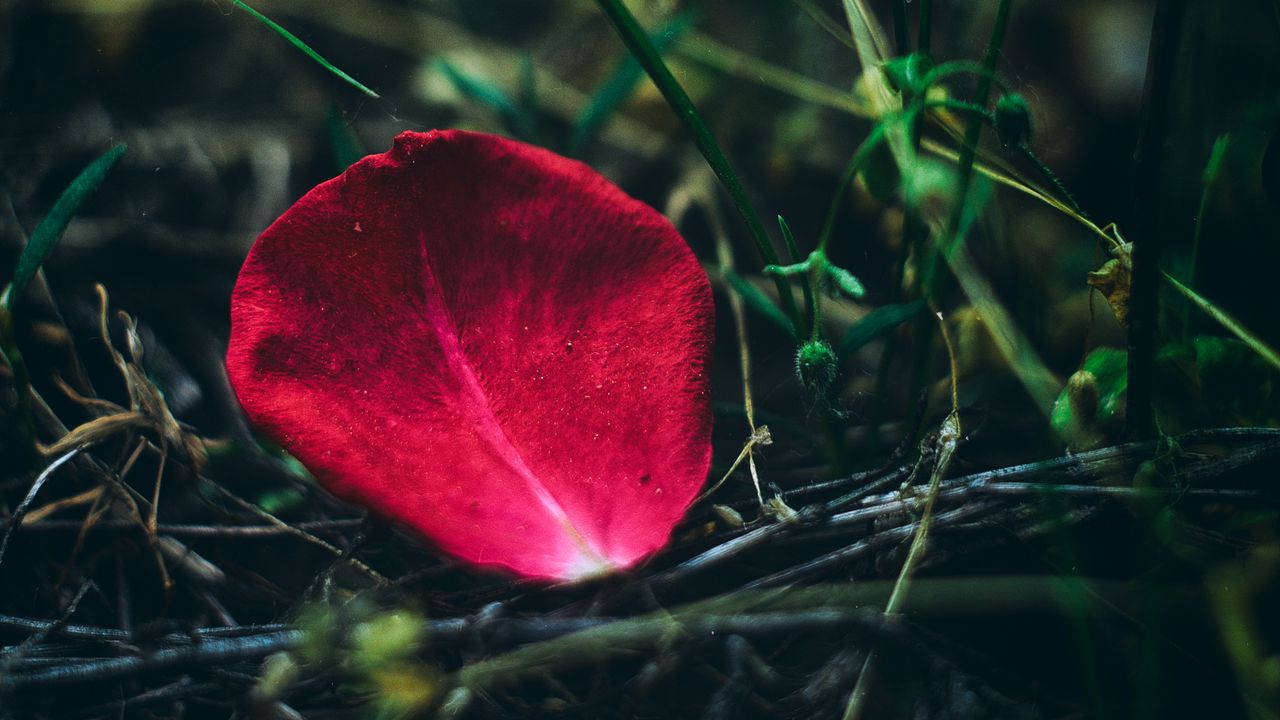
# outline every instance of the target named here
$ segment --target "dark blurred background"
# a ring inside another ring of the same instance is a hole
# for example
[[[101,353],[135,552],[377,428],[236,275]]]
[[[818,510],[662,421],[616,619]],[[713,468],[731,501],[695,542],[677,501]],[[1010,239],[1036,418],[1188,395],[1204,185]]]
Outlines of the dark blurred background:
[[[114,305],[138,317],[148,371],[179,418],[205,438],[250,437],[221,367],[228,333],[228,301],[240,263],[257,234],[308,189],[340,172],[355,152],[383,152],[400,131],[456,127],[511,135],[577,157],[661,210],[683,189],[708,186],[702,161],[657,91],[642,79],[614,114],[584,138],[574,137],[578,117],[627,57],[621,43],[590,0],[260,0],[251,3],[382,97],[371,99],[330,73],[227,0],[0,0],[0,278],[7,278],[24,239],[80,170],[116,141],[130,150],[80,212],[45,267],[49,285],[102,394],[121,399],[98,336],[93,284],[105,284]],[[1164,116],[1154,226],[1166,243],[1165,265],[1274,346],[1280,341],[1273,291],[1280,252],[1280,5],[1272,0],[1185,0],[1168,111]],[[678,26],[664,55],[703,113],[764,217],[785,216],[804,251],[812,249],[842,168],[872,126],[845,102],[860,73],[854,52],[793,1],[628,2],[647,28]],[[999,72],[1029,103],[1036,130],[1031,145],[1098,225],[1135,226],[1139,191],[1134,156],[1141,126],[1155,0],[1015,0]],[[968,240],[982,270],[1060,387],[1096,346],[1125,347],[1124,331],[1084,278],[1109,258],[1090,231],[1058,212],[1013,190],[999,189]],[[986,468],[1058,455],[1063,446],[1019,386],[958,291],[942,298],[958,346],[959,386],[969,436],[955,469]],[[750,318],[756,408],[776,439],[763,458],[771,482],[823,474],[823,412],[795,379],[793,341],[755,313]],[[827,330],[833,337],[895,298],[903,221],[900,201],[877,201],[861,183],[850,192],[837,221],[830,255],[867,284],[865,299],[831,303]],[[909,431],[916,404],[907,349],[879,381],[882,342],[845,357],[839,398],[853,466],[877,465]],[[1074,537],[1079,555],[1044,557],[1020,547],[961,557],[958,572],[1073,572],[1130,580],[1146,572],[1141,523],[1119,511],[1102,517],[1108,534]],[[1220,670],[1200,701],[1200,665],[1183,663],[1175,676],[1149,675],[1148,716],[1229,717],[1241,715],[1211,617],[1197,617],[1188,640]],[[718,287],[716,472],[728,467],[746,437],[733,327]],[[997,2],[937,0],[932,52],[937,60],[981,58]],[[1070,623],[999,618],[954,636],[1001,645],[1014,667],[1028,656],[1021,632],[1045,631],[1048,640],[1028,654],[1054,672],[1058,649],[1076,639]],[[1274,374],[1264,368],[1260,380],[1236,378],[1217,388],[1258,401],[1211,417],[1193,403],[1170,415],[1170,431],[1206,423],[1277,424]],[[1099,661],[1100,698],[1130,696],[1126,663],[1140,653],[1177,655],[1161,643],[1132,640],[1143,630],[1115,620],[1133,635],[1079,655]],[[42,336],[38,319],[18,329],[37,386],[57,403],[52,376],[67,360],[58,339]],[[1227,333],[1171,295],[1161,318],[1163,339]],[[765,289],[759,258],[729,205],[712,185],[742,274]],[[932,421],[947,412],[945,353],[936,341],[924,350]],[[716,262],[711,218],[701,210],[680,218],[680,228],[709,268]],[[283,551],[260,559],[283,587],[307,587],[309,567]],[[231,608],[249,621],[274,619],[294,601],[283,592],[272,607],[254,596]],[[1210,562],[1197,557],[1151,570],[1195,585]],[[1222,170],[1205,191],[1205,169],[1216,142],[1223,145]],[[1060,707],[1090,707],[1070,676]],[[811,3],[844,27],[839,0]],[[868,562],[835,575],[870,578],[880,571]],[[4,467],[13,499],[25,492],[17,472]],[[888,28],[892,2],[869,3]],[[1165,629],[1194,624],[1170,614]],[[972,88],[961,81],[950,88],[960,98]]]

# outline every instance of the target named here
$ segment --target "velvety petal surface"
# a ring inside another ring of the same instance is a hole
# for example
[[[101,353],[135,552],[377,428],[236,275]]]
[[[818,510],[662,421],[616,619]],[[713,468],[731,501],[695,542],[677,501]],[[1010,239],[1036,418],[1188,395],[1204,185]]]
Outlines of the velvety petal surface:
[[[233,295],[227,371],[247,414],[262,432],[294,454],[332,491],[419,530],[448,552],[475,563],[498,565],[527,576],[568,579],[631,565],[662,546],[704,481],[710,458],[709,370],[713,309],[708,279],[683,240],[665,219],[582,164],[512,140],[458,131],[401,134],[388,154],[367,157],[306,195],[258,238],[243,267]]]

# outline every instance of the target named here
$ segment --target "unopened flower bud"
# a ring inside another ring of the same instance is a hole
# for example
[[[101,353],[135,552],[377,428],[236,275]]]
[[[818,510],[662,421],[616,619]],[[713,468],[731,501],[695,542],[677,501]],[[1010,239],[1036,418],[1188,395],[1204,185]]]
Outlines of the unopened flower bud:
[[[1006,148],[1025,146],[1030,140],[1032,133],[1032,123],[1030,110],[1026,102],[1019,94],[1007,93],[1000,97],[995,106],[995,127],[1002,145]]]
[[[830,345],[825,340],[811,340],[802,345],[796,354],[796,372],[803,386],[817,395],[824,395],[835,381],[838,370],[838,361]]]

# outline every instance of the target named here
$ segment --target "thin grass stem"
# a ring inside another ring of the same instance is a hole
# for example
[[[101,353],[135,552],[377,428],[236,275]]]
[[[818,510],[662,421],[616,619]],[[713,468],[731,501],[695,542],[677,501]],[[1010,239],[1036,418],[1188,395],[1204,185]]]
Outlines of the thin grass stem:
[[[908,0],[898,0],[893,5],[893,15],[896,47],[898,56],[903,57],[910,54],[910,46],[907,7]]]
[[[817,305],[819,301],[815,296],[808,274],[802,274],[799,279],[805,306],[806,315],[809,319],[811,334],[817,327],[818,323],[817,314],[818,310]],[[779,215],[777,219],[788,253],[790,262],[795,264],[803,261],[793,233],[783,217]]]
[[[847,47],[854,48],[852,41],[842,26],[811,0],[794,0],[792,1],[817,24],[832,37]]]
[[[333,74],[354,87],[369,97],[375,99],[380,99],[380,95],[355,79],[345,72],[327,60],[298,37],[277,23],[245,3],[241,0],[232,0],[232,3],[278,34],[299,50]]]
[[[931,55],[931,51],[933,8],[932,0],[919,0],[919,23],[918,28],[916,52],[921,53],[927,56]]]
[[[778,258],[759,216],[730,164],[690,98],[673,76],[647,35],[621,0],[596,0],[599,6],[621,39],[644,69],[678,117],[693,141],[725,188],[748,228],[759,252],[766,264],[778,264]],[[799,328],[798,311],[786,277],[774,276],[784,314]]]
[[[973,174],[975,161],[983,124],[983,116],[973,115],[969,118],[957,168],[957,200],[950,216],[944,251],[959,240]],[[995,67],[999,57],[1011,7],[1011,0],[1001,0],[997,10],[992,32],[983,61],[983,71],[977,75],[977,84],[972,103],[985,107],[989,98],[995,75]]]

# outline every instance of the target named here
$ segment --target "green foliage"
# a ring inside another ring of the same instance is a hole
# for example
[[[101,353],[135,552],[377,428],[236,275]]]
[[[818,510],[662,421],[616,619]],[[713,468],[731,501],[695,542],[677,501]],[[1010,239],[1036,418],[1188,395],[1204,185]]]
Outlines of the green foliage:
[[[764,268],[764,273],[777,277],[810,276],[818,289],[832,296],[841,295],[853,298],[861,298],[865,293],[865,289],[860,280],[850,272],[831,263],[822,249],[814,250],[803,262],[786,265],[769,265]]]
[[[722,274],[729,287],[741,297],[747,307],[769,321],[792,338],[798,338],[796,326],[783,314],[779,307],[761,291],[733,270],[725,269]]]
[[[12,282],[3,297],[6,311],[11,313],[14,305],[20,298],[24,290],[48,257],[84,201],[98,189],[108,173],[127,150],[127,145],[122,143],[114,146],[87,166],[63,192],[52,208],[37,227],[20,255]]]
[[[1098,348],[1087,356],[1082,368],[1073,374],[1055,402],[1050,415],[1050,423],[1056,434],[1073,451],[1089,450],[1101,446],[1110,437],[1117,435],[1123,428],[1123,411],[1127,387],[1127,352],[1113,348]]]
[[[778,258],[756,210],[750,201],[736,174],[690,98],[673,76],[650,39],[620,0],[597,0],[598,4],[624,43],[639,62],[668,103],[715,174],[725,188],[750,231],[758,251],[766,264],[778,265]],[[775,277],[782,311],[797,326],[797,310],[788,283],[784,277]]]
[[[877,308],[853,324],[845,333],[838,344],[837,356],[843,358],[857,351],[870,342],[884,335],[905,322],[919,315],[926,308],[926,304],[922,299],[909,302],[887,305]]]
[[[1156,409],[1157,424],[1164,433],[1171,434],[1194,428],[1225,426],[1272,425],[1280,418],[1275,389],[1277,377],[1275,370],[1246,344],[1235,339],[1201,335],[1186,341],[1162,347],[1155,360],[1156,386],[1163,390],[1157,398]],[[1101,433],[1101,440],[1117,440],[1125,422],[1128,382],[1128,358],[1126,352],[1115,348],[1099,348],[1089,354],[1083,366],[1063,390],[1053,408],[1051,424],[1055,431],[1071,445],[1092,433]],[[1082,401],[1080,381],[1074,379],[1086,374],[1094,388],[1095,402]]]
[[[819,311],[816,305],[818,301],[814,296],[812,284],[807,275],[800,275],[800,281],[806,315],[810,323],[810,331],[818,320],[816,313]],[[800,252],[793,233],[784,218],[779,214],[777,220],[789,258],[792,263],[800,262]]]
[[[439,672],[417,660],[416,655],[424,640],[425,620],[418,613],[403,609],[378,610],[359,598],[338,607],[316,603],[304,607],[294,624],[303,633],[298,648],[289,661],[300,667],[295,671],[268,667],[259,685],[270,678],[275,686],[303,674],[312,677],[321,672],[330,672],[352,689],[370,696],[378,718],[402,718],[420,712],[435,699],[440,685]],[[288,688],[276,687],[276,692],[282,693]]]
[[[956,241],[962,239],[980,214],[991,196],[991,185],[984,177],[972,178],[968,184],[968,196],[962,200],[962,193],[965,189],[956,176],[955,169],[944,162],[921,154],[903,168],[903,189],[905,202],[926,217],[958,217],[957,231],[947,236]]]
[[[343,71],[332,64],[299,38],[269,18],[240,0],[232,0],[232,3],[275,32],[327,70],[371,98],[376,99],[381,98],[378,94]]]
[[[1170,352],[1180,355],[1184,353],[1194,358],[1194,382],[1199,391],[1199,399],[1207,417],[1201,420],[1224,425],[1244,425],[1267,424],[1275,418],[1275,371],[1256,353],[1243,342],[1232,339],[1202,335],[1194,338],[1190,345],[1175,346]],[[1187,420],[1195,423],[1196,408],[1188,407],[1183,409],[1194,416]]]

